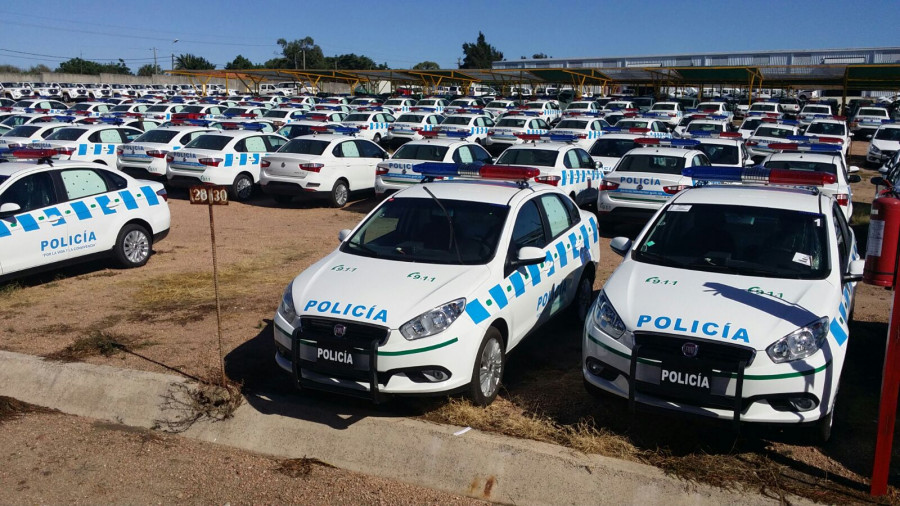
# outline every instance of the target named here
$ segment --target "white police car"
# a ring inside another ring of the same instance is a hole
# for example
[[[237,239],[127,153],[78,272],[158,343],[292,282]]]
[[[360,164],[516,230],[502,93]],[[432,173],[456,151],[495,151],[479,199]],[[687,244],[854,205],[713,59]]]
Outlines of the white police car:
[[[535,181],[555,186],[566,193],[571,199],[584,208],[591,206],[596,202],[598,188],[603,174],[586,150],[572,143],[553,141],[510,146],[496,159],[496,165],[521,166],[537,168],[540,172]]]
[[[830,117],[828,118],[817,118],[812,120],[803,131],[803,135],[816,138],[821,142],[825,141],[840,144],[845,157],[847,156],[851,141],[850,133],[844,117]]]
[[[661,101],[653,104],[645,115],[649,117],[656,117],[668,122],[670,126],[674,128],[684,116],[685,112],[682,104],[678,102]],[[650,113],[656,116],[649,116]]]
[[[265,154],[273,152],[289,141],[283,137],[275,134],[258,132],[250,130],[233,130],[203,134],[192,140],[182,149],[170,152],[167,156],[167,178],[170,185],[189,187],[203,182],[227,186],[232,199],[241,201],[249,199],[252,195],[254,186],[259,180],[261,159]]]
[[[428,162],[435,162],[465,164],[477,163],[488,164],[493,161],[491,156],[480,144],[454,139],[430,139],[423,141],[412,141],[403,145],[392,155],[391,159],[378,163],[376,168],[375,189],[376,195],[382,195],[388,192],[400,190],[410,185],[421,182],[423,178],[422,174],[414,171],[413,167],[419,163]]]
[[[733,109],[730,108],[728,103],[721,101],[712,101],[708,102],[701,102],[697,107],[697,112],[703,114],[708,115],[721,116],[730,121],[732,121],[734,117]]]
[[[344,126],[360,130],[357,134],[359,137],[367,139],[377,143],[384,139],[390,139],[391,135],[389,128],[396,118],[389,113],[381,111],[379,107],[370,111],[365,108],[361,108],[347,115],[341,123]]]
[[[626,114],[626,117],[617,122],[615,126],[621,129],[647,129],[646,136],[655,138],[668,139],[674,137],[668,126],[668,122],[659,119],[639,117],[629,117]]]
[[[444,113],[449,103],[446,99],[438,98],[424,98],[417,102],[414,109],[412,109],[413,112],[418,111]]]
[[[91,163],[59,161],[52,164],[13,162],[0,164],[0,281],[65,264],[105,255],[113,255],[123,267],[136,267],[145,264],[150,256],[153,243],[162,239],[168,233],[170,222],[166,191],[160,183],[136,180],[105,167]],[[22,156],[43,158],[56,155],[51,150],[25,150],[18,153]]]
[[[563,112],[563,117],[570,117],[579,116],[587,114],[599,114],[600,110],[600,106],[595,101],[573,101],[567,105]]]
[[[479,99],[468,97],[464,97],[462,98],[454,99],[445,107],[443,112],[448,115],[458,113],[464,110],[475,109],[479,108],[483,106],[483,102]]]
[[[604,174],[612,171],[615,166],[621,157],[631,150],[641,146],[635,143],[635,139],[642,138],[646,138],[646,129],[624,130],[613,127],[607,130],[607,133],[596,140],[588,150],[589,154],[595,162],[597,166]]]
[[[776,101],[759,101],[752,104],[751,105],[748,110],[747,115],[761,115],[778,118],[784,118],[786,113],[784,107]]]
[[[710,165],[706,154],[692,147],[696,141],[679,139],[663,140],[652,138],[639,138],[633,142],[647,147],[632,149],[623,156],[611,172],[604,174],[598,197],[597,208],[598,222],[602,230],[611,231],[616,224],[628,222],[643,223],[676,194],[692,184],[691,179],[683,176],[682,172],[685,167]]]
[[[539,173],[533,168],[483,166],[476,170],[460,170],[450,164],[422,164],[423,175],[454,178],[411,186],[385,200],[353,229],[339,232],[340,247],[301,273],[287,286],[274,318],[275,360],[279,367],[291,373],[299,386],[368,398],[378,402],[388,395],[434,395],[466,391],[477,405],[489,405],[499,392],[507,355],[527,335],[569,305],[579,319],[590,305],[592,284],[599,258],[597,224],[590,213],[580,211],[568,197],[552,186],[526,183]],[[456,178],[478,176],[486,178],[514,179],[518,182],[462,180]]]
[[[442,121],[440,125],[432,130],[437,135],[441,137],[446,137],[489,145],[491,141],[488,135],[489,131],[495,126],[494,120],[484,113],[479,112],[475,113],[459,113],[448,116]]]
[[[892,122],[884,124],[874,133],[868,149],[866,158],[867,162],[880,166],[885,162],[891,159],[900,147],[900,124],[896,124]]]
[[[495,118],[502,116],[514,110],[517,106],[517,102],[513,100],[499,99],[491,101],[484,106],[483,111],[491,115]]]
[[[381,100],[371,97],[359,97],[351,100],[347,105],[354,111],[363,108],[381,107]]]
[[[692,139],[698,142],[693,148],[704,152],[712,165],[734,167],[747,167],[755,164],[750,155],[740,134],[736,132],[694,132]]]
[[[217,104],[190,104],[181,108],[179,112],[171,114],[171,120],[184,119],[196,119],[205,120],[214,118],[224,113],[227,107]]]
[[[396,117],[404,113],[410,112],[411,108],[415,106],[416,102],[415,100],[408,98],[403,98],[400,97],[396,98],[392,98],[387,100],[383,103],[382,108]]]
[[[39,99],[26,99],[15,102],[11,107],[13,112],[60,114],[68,109],[67,105],[57,100]]]
[[[528,102],[517,110],[511,113],[518,115],[538,116],[549,124],[553,124],[561,117],[562,113],[559,104],[556,100],[537,100]]]
[[[68,125],[56,122],[33,122],[31,123],[14,127],[10,131],[0,135],[0,149],[17,149],[29,146],[31,143],[41,141],[57,130]]]
[[[519,144],[531,140],[539,140],[541,135],[547,134],[550,129],[549,125],[543,119],[530,116],[511,114],[497,119],[494,126],[487,131],[488,145],[496,146],[496,149],[501,150],[511,145]]]
[[[144,113],[145,118],[163,121],[168,121],[172,119],[172,115],[180,112],[186,106],[183,104],[162,103],[149,106]]]
[[[606,133],[607,129],[612,128],[605,120],[590,116],[576,116],[561,118],[554,127],[548,131],[545,137],[554,142],[567,142],[574,143],[582,148],[587,149],[593,145],[594,141]]]
[[[612,248],[625,259],[608,279],[596,301],[584,329],[582,369],[589,392],[600,389],[638,404],[738,422],[800,423],[821,420],[819,435],[826,440],[830,434],[834,403],[845,358],[855,284],[861,277],[864,262],[859,260],[855,238],[835,200],[815,189],[733,185],[726,184],[690,189],[675,196],[656,215],[633,243],[625,237],[612,239]],[[685,173],[695,180],[712,179],[741,182],[741,172],[777,185],[783,173],[764,169],[699,169]],[[811,172],[802,181],[790,172],[784,184],[818,184],[822,176]]]
[[[738,132],[744,140],[748,140],[753,134],[753,133],[760,124],[763,123],[764,117],[760,115],[755,115],[753,116],[747,116],[742,122],[738,129]]]
[[[807,125],[816,119],[826,119],[834,117],[830,105],[823,104],[806,104],[800,111],[797,118],[801,125]]]
[[[692,120],[686,127],[682,134],[682,138],[691,138],[694,133],[698,133],[702,136],[712,133],[720,133],[733,132],[734,130],[732,123],[727,117],[715,115],[709,115],[705,117]]]
[[[444,116],[434,113],[423,111],[409,112],[401,114],[388,128],[392,140],[396,141],[411,140],[420,140],[424,138],[421,134],[422,131],[430,132],[444,120]]]
[[[374,189],[376,164],[388,158],[388,154],[373,141],[342,135],[307,135],[292,139],[279,148],[277,152],[266,155],[262,160],[259,182],[264,193],[271,195],[278,203],[288,203],[296,196],[305,196],[325,197],[332,207],[343,207],[347,202],[351,192]]]
[[[116,166],[116,151],[119,146],[130,142],[143,133],[139,129],[102,123],[95,125],[68,125],[55,131],[47,136],[44,140],[32,143],[33,148],[55,150],[59,159],[64,160],[76,160],[93,162],[112,167]]]
[[[791,122],[783,120],[776,123],[764,120],[757,128],[749,139],[745,143],[754,162],[758,163],[766,156],[775,151],[767,146],[770,144],[777,143],[794,142],[789,138],[800,136],[800,126],[795,122]]]
[[[142,134],[130,143],[119,146],[117,150],[116,168],[135,177],[165,177],[167,172],[167,163],[166,158],[168,153],[182,148],[201,134],[215,132],[211,127],[186,125],[187,126],[170,126],[153,129]]]
[[[882,125],[884,121],[890,119],[887,109],[882,107],[860,107],[850,122],[850,129],[852,134],[857,138],[870,138],[877,129]]]

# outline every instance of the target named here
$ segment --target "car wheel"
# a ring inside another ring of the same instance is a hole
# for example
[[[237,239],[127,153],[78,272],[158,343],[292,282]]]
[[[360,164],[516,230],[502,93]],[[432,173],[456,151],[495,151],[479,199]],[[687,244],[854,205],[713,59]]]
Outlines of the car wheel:
[[[144,227],[136,224],[127,224],[120,232],[116,241],[114,252],[117,260],[124,268],[132,268],[142,266],[148,261],[152,245],[152,237]]]
[[[342,207],[347,203],[349,195],[349,189],[346,182],[342,179],[335,182],[330,194],[330,206],[338,208]]]
[[[253,190],[253,182],[251,177],[246,174],[239,174],[235,179],[232,185],[231,192],[231,199],[238,201],[246,201],[251,197]]]
[[[284,205],[290,204],[293,200],[293,196],[289,195],[274,195],[272,196],[274,201],[279,204]]]
[[[578,322],[584,322],[588,315],[593,299],[593,276],[586,266],[578,284],[571,307],[572,315],[576,317]],[[587,266],[592,266],[593,264],[588,263]]]
[[[380,143],[381,139],[381,135],[379,134],[375,134],[374,138],[373,136],[373,141],[376,143]]]
[[[476,355],[470,386],[470,398],[474,404],[483,407],[490,405],[495,399],[499,391],[505,364],[505,354],[501,334],[496,328],[492,327],[487,330]]]

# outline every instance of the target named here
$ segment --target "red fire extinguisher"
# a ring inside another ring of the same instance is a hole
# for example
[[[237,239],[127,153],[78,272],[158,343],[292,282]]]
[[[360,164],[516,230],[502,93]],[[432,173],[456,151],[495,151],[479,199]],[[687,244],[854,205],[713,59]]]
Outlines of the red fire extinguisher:
[[[900,199],[892,197],[878,197],[872,204],[865,260],[864,277],[863,279],[865,283],[878,286],[889,287],[893,286],[898,259],[898,237],[900,237]]]

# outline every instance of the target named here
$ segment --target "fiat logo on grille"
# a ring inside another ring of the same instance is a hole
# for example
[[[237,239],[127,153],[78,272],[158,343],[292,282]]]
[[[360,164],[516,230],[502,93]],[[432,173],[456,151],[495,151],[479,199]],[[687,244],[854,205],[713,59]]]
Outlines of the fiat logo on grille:
[[[333,329],[333,335],[336,337],[342,337],[345,335],[346,331],[346,326],[342,324],[336,324]]]
[[[691,342],[687,342],[683,344],[681,349],[684,356],[689,358],[693,358],[697,356],[699,350],[699,346],[695,343]]]

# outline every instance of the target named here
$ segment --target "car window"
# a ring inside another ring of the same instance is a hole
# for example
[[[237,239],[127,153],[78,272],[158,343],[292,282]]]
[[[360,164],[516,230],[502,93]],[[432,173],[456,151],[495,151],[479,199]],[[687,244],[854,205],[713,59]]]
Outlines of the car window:
[[[540,196],[540,201],[545,213],[550,232],[551,240],[556,238],[568,229],[572,223],[570,222],[571,216],[568,210],[558,195],[552,194]]]
[[[514,257],[522,247],[528,246],[542,248],[546,246],[547,242],[545,235],[542,218],[534,198],[524,204],[517,215],[515,224],[513,229],[510,247],[511,249],[510,254]]]
[[[244,139],[244,143],[245,151],[250,152],[267,152],[267,147],[264,140],[261,136],[255,136]]]
[[[340,147],[341,157],[348,157],[359,158],[360,154],[358,149],[356,143],[351,140],[340,143]]]
[[[587,152],[581,149],[574,150],[577,155],[579,159],[581,168],[594,168],[595,165],[593,160]]]
[[[485,149],[480,146],[475,145],[473,146],[469,146],[470,151],[475,161],[486,163],[490,163],[491,155]]]
[[[271,135],[267,136],[263,136],[268,147],[267,151],[273,152],[277,150],[288,142],[288,141],[278,136]]]
[[[838,247],[841,273],[845,273],[847,269],[849,258],[852,251],[852,247],[849,228],[842,212],[836,203],[833,205],[833,216],[836,240]]]
[[[49,172],[42,172],[24,177],[13,183],[0,197],[0,206],[7,203],[14,203],[19,205],[21,209],[14,214],[20,213],[42,208],[57,203],[56,193],[55,193],[52,179]]]
[[[71,200],[78,199],[88,196],[106,192],[108,189],[105,181],[102,176],[93,170],[87,169],[73,169],[71,170],[64,170],[60,172],[67,198]]]
[[[355,142],[361,157],[366,158],[375,158],[382,159],[384,152],[376,145],[372,142],[362,139],[358,139],[353,142]]]
[[[116,129],[106,129],[100,131],[97,142],[104,143],[120,143],[124,142],[123,138],[120,132]]]
[[[564,166],[567,168],[580,168],[580,162],[577,153],[573,150],[569,150],[566,154],[564,160]]]
[[[470,163],[474,161],[472,154],[468,146],[462,146],[457,149],[453,156],[454,162],[459,163]]]

